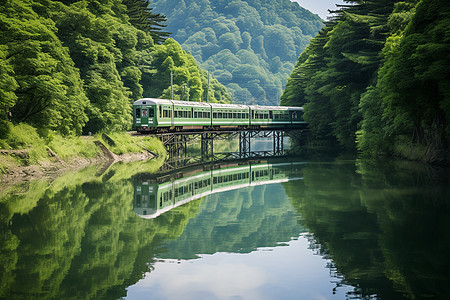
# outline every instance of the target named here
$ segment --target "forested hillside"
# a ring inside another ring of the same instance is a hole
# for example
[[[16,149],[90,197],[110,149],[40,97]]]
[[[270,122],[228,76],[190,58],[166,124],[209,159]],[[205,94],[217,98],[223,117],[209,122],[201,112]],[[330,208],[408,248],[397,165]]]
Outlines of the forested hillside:
[[[165,29],[165,16],[153,13],[148,0],[106,0],[86,1],[66,0],[62,1],[40,0],[0,0],[0,140],[7,135],[10,124],[8,117],[13,123],[26,122],[36,127],[44,137],[49,130],[54,130],[62,134],[79,134],[83,132],[113,131],[129,129],[131,125],[131,103],[142,97],[167,97],[170,89],[170,71],[175,72],[174,81],[175,98],[196,101],[206,98],[207,73],[199,68],[192,56],[186,53],[174,39],[166,39],[169,34]],[[210,102],[229,102],[231,99],[224,86],[213,80],[210,85]]]
[[[434,162],[449,161],[450,122],[450,7],[447,0],[412,0],[406,1],[371,0],[367,1],[346,1],[349,5],[341,8],[334,19],[330,20],[301,55],[282,95],[282,105],[305,105],[307,120],[316,139],[334,140],[347,149],[358,149],[368,154],[394,154]]]
[[[299,55],[323,25],[321,19],[317,16],[288,0],[182,0],[178,1],[166,0],[153,0],[154,10],[167,16],[168,20],[167,30],[173,33],[174,39],[178,41],[184,49],[193,55],[203,68],[209,71],[211,75],[225,85],[233,96],[233,101],[239,103],[278,104],[286,79],[292,70]]]

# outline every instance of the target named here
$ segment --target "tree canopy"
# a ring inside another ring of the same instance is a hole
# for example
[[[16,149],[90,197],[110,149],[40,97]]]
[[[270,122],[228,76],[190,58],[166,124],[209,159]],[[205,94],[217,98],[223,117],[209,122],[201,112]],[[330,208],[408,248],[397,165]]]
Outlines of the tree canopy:
[[[350,5],[342,7],[302,54],[289,79],[282,97],[282,105],[304,105],[311,129],[317,139],[333,139],[347,149],[358,149],[366,153],[401,154],[433,161],[449,160],[450,122],[449,91],[450,82],[449,35],[450,21],[448,4],[438,0],[382,1],[346,1]],[[412,156],[404,151],[412,147],[420,153]]]
[[[5,0],[0,2],[0,127],[2,138],[8,134],[9,118],[16,123],[28,123],[39,129],[40,134],[46,135],[50,129],[64,134],[80,134],[84,132],[113,131],[129,129],[131,125],[131,103],[144,96],[163,97],[165,89],[170,88],[170,77],[165,74],[173,69],[158,59],[162,56],[176,62],[176,72],[187,75],[176,83],[180,86],[186,84],[190,90],[190,100],[199,101],[205,97],[207,74],[201,70],[190,55],[183,51],[175,40],[166,40],[168,33],[160,30],[164,27],[165,16],[153,13],[148,1],[131,1],[111,0],[97,1]],[[215,80],[212,85],[212,101],[229,102],[231,98],[224,87]],[[159,80],[159,86],[151,85]]]

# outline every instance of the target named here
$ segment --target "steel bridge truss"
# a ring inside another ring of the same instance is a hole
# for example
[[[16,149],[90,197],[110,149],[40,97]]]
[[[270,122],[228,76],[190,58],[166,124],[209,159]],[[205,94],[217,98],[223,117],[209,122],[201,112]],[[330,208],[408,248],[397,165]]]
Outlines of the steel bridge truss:
[[[235,159],[259,158],[279,156],[285,154],[283,146],[283,139],[285,135],[283,130],[256,129],[254,130],[230,131],[183,132],[161,133],[155,136],[162,141],[168,153],[168,157],[166,164],[166,169],[174,169],[193,164],[198,164],[213,161],[221,161]],[[214,153],[214,141],[222,140],[239,139],[239,152]],[[273,144],[272,150],[266,151],[252,151],[251,146],[251,142],[253,138],[272,138]],[[188,145],[194,143],[200,143],[200,155],[192,156],[188,156]]]

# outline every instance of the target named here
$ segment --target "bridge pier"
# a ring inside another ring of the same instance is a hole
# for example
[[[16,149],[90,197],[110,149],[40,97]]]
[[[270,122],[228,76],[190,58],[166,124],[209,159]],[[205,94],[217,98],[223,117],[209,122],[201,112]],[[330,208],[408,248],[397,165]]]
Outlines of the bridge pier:
[[[239,135],[239,157],[242,158],[248,158],[251,151],[251,135],[250,131],[241,131]]]
[[[214,142],[214,134],[212,133],[206,132],[202,134],[201,135],[201,153],[202,161],[208,161],[212,159],[214,155],[214,146],[213,148]]]
[[[275,156],[279,156],[283,154],[284,152],[283,141],[284,135],[282,131],[273,131],[273,151]]]

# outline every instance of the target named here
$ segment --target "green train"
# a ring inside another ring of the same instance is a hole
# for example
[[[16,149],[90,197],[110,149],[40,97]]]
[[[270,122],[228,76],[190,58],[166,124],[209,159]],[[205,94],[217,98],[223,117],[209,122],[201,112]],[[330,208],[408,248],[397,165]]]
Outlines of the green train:
[[[219,169],[215,169],[207,171],[200,170],[187,170],[185,174],[180,178],[173,178],[167,177],[166,182],[159,182],[150,178],[141,177],[136,179],[134,183],[134,198],[133,205],[135,213],[143,218],[150,219],[154,218],[174,208],[196,199],[212,194],[241,188],[245,187],[285,182],[292,180],[298,180],[302,179],[302,162],[291,162],[287,163],[262,163],[243,165],[234,165],[223,166]]]
[[[308,124],[303,119],[303,107],[263,106],[196,102],[160,99],[145,98],[134,102],[133,107],[133,129],[141,133],[146,132],[192,131],[193,130],[214,130],[231,128],[246,129],[271,128],[303,128]]]

